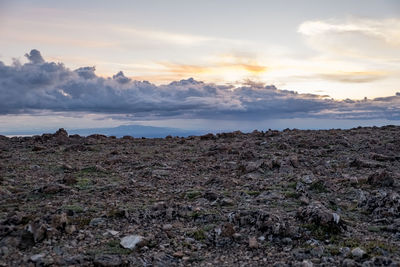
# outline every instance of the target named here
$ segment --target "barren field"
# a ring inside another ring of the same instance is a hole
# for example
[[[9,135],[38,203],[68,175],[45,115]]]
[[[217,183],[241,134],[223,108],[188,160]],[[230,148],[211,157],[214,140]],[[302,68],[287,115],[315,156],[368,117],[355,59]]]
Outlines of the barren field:
[[[31,137],[0,137],[0,266],[283,266],[400,266],[400,126],[387,126],[379,128],[357,128],[349,130],[292,130],[245,133],[238,132],[183,138],[170,136],[163,139],[119,138],[96,135],[85,137],[70,135],[61,128],[57,133]]]

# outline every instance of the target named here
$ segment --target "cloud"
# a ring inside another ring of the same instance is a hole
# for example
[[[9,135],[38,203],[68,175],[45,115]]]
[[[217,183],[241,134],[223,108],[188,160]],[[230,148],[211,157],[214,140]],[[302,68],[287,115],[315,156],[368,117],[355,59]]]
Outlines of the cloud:
[[[165,62],[161,62],[158,64],[164,68],[158,70],[158,72],[166,73],[165,78],[175,78],[173,79],[195,76],[200,76],[211,78],[215,78],[215,80],[221,80],[221,77],[234,76],[234,79],[238,80],[263,74],[269,70],[267,66],[260,64],[251,57],[245,56],[239,56],[232,54],[222,54],[224,55],[219,55],[203,65],[185,64],[181,64]],[[165,77],[160,76],[157,78],[162,79]]]
[[[387,77],[388,75],[387,73],[380,71],[361,71],[349,72],[345,72],[341,71],[343,72],[331,73],[323,73],[315,75],[314,75],[307,77],[313,79],[317,78],[321,78],[327,80],[339,82],[350,83],[367,83],[383,79]]]
[[[182,75],[184,76],[207,72],[212,71],[210,67],[201,66],[197,65],[180,64],[168,63],[160,63],[165,67],[165,71],[171,73]]]
[[[219,40],[216,38],[187,34],[183,34],[167,32],[163,31],[147,30],[132,28],[124,27],[120,26],[118,27],[112,27],[114,32],[115,31],[121,32],[125,34],[127,33],[131,35],[135,35],[143,38],[155,40],[160,42],[164,42],[176,44],[181,45],[194,45],[206,42]]]
[[[316,49],[321,51],[349,57],[384,59],[392,61],[396,61],[400,59],[400,19],[396,18],[390,19],[377,19],[355,18],[351,18],[344,21],[332,20],[321,21],[319,20],[303,22],[298,28],[298,32],[304,35],[311,46]]]
[[[240,69],[244,70],[252,74],[257,74],[265,72],[268,70],[268,67],[258,63],[256,59],[258,56],[247,53],[239,52],[234,53],[227,53],[219,55],[215,60],[215,63],[219,68]]]
[[[158,43],[171,44],[175,45],[188,46],[201,46],[206,44],[221,45],[219,44],[238,46],[248,45],[252,42],[243,40],[225,38],[213,36],[196,35],[192,34],[164,31],[148,29],[138,28],[134,28],[130,26],[118,25],[107,25],[104,27],[114,33],[120,33],[126,36],[133,36],[142,39],[152,40]]]
[[[34,114],[46,111],[51,112],[78,112],[104,114],[128,114],[135,118],[148,119],[181,118],[241,120],[256,120],[274,118],[302,118],[306,117],[321,118],[346,118],[369,119],[373,118],[400,119],[400,95],[385,97],[369,100],[354,100],[338,101],[312,94],[300,94],[294,91],[277,89],[274,85],[267,86],[247,80],[242,86],[237,87],[203,82],[192,79],[181,80],[158,86],[146,81],[139,81],[130,79],[121,72],[109,78],[98,77],[95,72],[95,67],[84,67],[74,70],[67,69],[62,63],[46,62],[37,50],[33,50],[27,55],[29,62],[22,64],[16,61],[11,65],[6,65],[0,61],[0,114]]]
[[[360,34],[368,36],[375,38],[380,39],[388,44],[396,46],[400,46],[400,35],[398,31],[400,28],[400,19],[386,19],[382,20],[372,19],[352,19],[341,23],[333,21],[307,21],[301,24],[297,31],[305,35],[312,36],[324,34],[343,34],[347,33]]]
[[[93,79],[97,77],[95,73],[95,68],[94,66],[92,67],[83,67],[79,68],[74,71],[76,73],[81,77],[85,79]]]
[[[130,78],[126,77],[122,71],[120,71],[116,74],[112,76],[113,80],[114,80],[121,84],[125,84],[130,82],[131,80]]]
[[[25,57],[27,57],[29,61],[33,64],[37,64],[44,63],[44,60],[39,51],[35,49],[32,49],[29,54],[25,54]]]
[[[265,66],[256,65],[246,64],[240,64],[239,66],[243,67],[245,69],[250,72],[257,73],[265,72],[267,69],[267,67]]]

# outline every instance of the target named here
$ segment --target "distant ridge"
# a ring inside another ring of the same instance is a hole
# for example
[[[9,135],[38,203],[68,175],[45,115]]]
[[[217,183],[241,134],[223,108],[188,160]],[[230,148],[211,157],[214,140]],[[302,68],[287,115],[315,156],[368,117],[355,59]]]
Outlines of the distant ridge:
[[[127,135],[135,137],[160,138],[163,138],[169,135],[174,136],[181,136],[186,137],[192,135],[200,135],[206,133],[203,131],[185,130],[177,128],[161,127],[150,126],[136,125],[120,125],[120,126],[108,128],[96,128],[74,129],[67,129],[69,134],[78,134],[84,136],[95,134],[103,134],[109,136],[123,137]],[[54,130],[36,130],[34,131],[19,131],[1,132],[0,135],[13,136],[23,136],[40,135],[44,133],[50,132],[54,132]]]

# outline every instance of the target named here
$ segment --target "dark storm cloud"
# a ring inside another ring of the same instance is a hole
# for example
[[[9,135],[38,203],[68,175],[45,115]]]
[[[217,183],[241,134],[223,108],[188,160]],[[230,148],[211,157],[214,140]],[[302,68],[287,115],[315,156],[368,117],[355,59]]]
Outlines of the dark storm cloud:
[[[176,81],[166,85],[157,86],[146,81],[138,81],[130,79],[120,72],[110,78],[103,78],[96,75],[94,67],[85,67],[74,70],[70,70],[60,63],[46,62],[38,50],[32,50],[27,56],[29,62],[24,64],[16,62],[9,66],[0,61],[0,114],[34,113],[38,111],[69,112],[90,112],[116,114],[130,114],[136,117],[153,118],[161,118],[165,117],[184,118],[240,119],[251,120],[274,118],[292,118],[303,117],[368,119],[375,118],[400,119],[400,93],[394,96],[360,101],[350,100],[338,101],[311,94],[299,94],[295,91],[281,90],[272,85],[267,86],[249,81],[244,86],[238,87],[218,85],[198,81],[191,79]]]

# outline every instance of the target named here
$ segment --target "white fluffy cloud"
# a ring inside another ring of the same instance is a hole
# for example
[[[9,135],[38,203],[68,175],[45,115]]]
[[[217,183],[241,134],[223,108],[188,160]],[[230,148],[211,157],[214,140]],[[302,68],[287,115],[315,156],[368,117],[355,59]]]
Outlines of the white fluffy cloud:
[[[74,70],[70,70],[60,63],[46,62],[38,50],[33,50],[26,56],[30,62],[23,64],[16,62],[9,66],[0,61],[0,114],[9,114],[34,113],[40,111],[65,112],[81,112],[117,114],[129,114],[139,118],[202,118],[246,120],[253,120],[273,118],[294,118],[301,117],[369,119],[373,118],[390,119],[400,119],[400,95],[369,100],[357,101],[350,100],[338,101],[311,94],[299,94],[293,91],[280,90],[272,86],[266,86],[254,83],[239,87],[219,85],[198,81],[191,79],[176,81],[166,85],[157,86],[149,82],[132,80],[120,72],[110,78],[103,78],[96,75],[94,67],[84,67]]]
[[[306,37],[310,45],[316,49],[319,50],[345,56],[364,58],[386,59],[387,60],[395,61],[400,59],[400,19],[396,18],[390,19],[375,19],[354,18],[344,21],[334,20],[318,21],[320,20],[310,21],[306,21],[299,26],[298,31]]]

